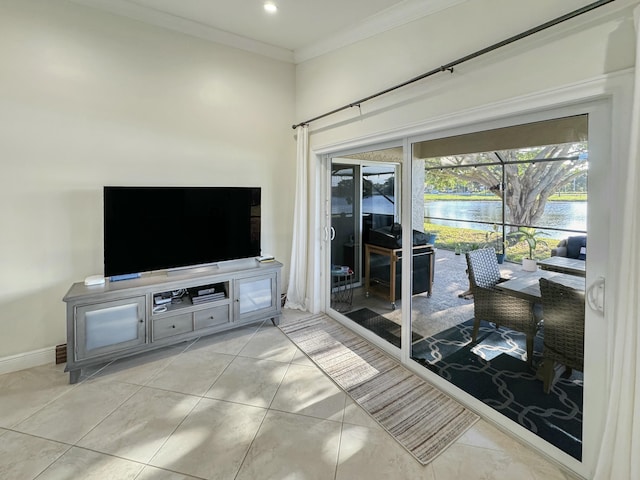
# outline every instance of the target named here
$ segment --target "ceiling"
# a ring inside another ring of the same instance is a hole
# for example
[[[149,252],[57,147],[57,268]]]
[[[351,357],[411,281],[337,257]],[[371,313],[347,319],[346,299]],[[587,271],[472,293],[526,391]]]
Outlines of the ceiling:
[[[468,0],[269,0],[279,8],[275,14],[268,14],[263,7],[265,0],[71,0],[76,3],[174,30],[281,60],[297,63],[404,24]]]

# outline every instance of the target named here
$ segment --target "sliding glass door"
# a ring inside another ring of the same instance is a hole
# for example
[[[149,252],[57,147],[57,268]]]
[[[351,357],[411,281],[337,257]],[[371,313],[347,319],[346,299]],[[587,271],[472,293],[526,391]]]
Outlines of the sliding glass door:
[[[360,176],[360,166],[353,164],[347,164],[334,162],[331,169],[331,251],[330,266],[331,278],[331,308],[341,312],[350,310],[353,291],[352,288],[360,274],[359,242],[358,233],[360,229],[360,216],[361,204],[358,200],[360,196],[359,180]]]
[[[328,287],[331,309],[344,315],[350,324],[382,347],[391,351],[401,346],[402,300],[402,234],[399,184],[403,148],[394,147],[336,156],[331,160],[331,221],[330,278]]]
[[[602,319],[608,248],[610,155],[609,150],[609,105],[602,101],[572,107],[491,122],[485,128],[459,127],[449,132],[404,139],[407,150],[399,147],[335,154],[331,160],[331,274],[326,283],[332,313],[345,324],[424,375],[483,414],[575,470],[584,471],[583,459],[593,457],[597,451],[606,399],[600,386],[606,378],[606,323]],[[491,289],[502,296],[490,300],[474,289],[491,277]],[[497,300],[509,297],[527,306],[517,314]],[[567,346],[567,332],[553,331],[558,321],[572,324],[571,346]],[[519,315],[534,326],[532,331],[504,319]],[[557,291],[555,305],[543,296],[550,280]],[[481,267],[473,274],[473,258],[486,251]],[[500,310],[491,314],[479,307],[482,302]],[[533,261],[533,271],[523,264]],[[565,357],[551,354],[558,349]],[[557,346],[558,336],[566,343]]]
[[[413,173],[421,177],[424,199],[413,206],[415,212],[424,212],[424,218],[414,214],[414,228],[422,228],[435,235],[437,249],[434,293],[430,298],[412,297],[411,328],[424,339],[411,345],[411,359],[580,462],[583,458],[585,379],[589,379],[584,360],[586,280],[589,270],[587,215],[594,188],[599,196],[604,185],[592,180],[588,114],[583,114],[439,139],[414,142],[412,150]]]

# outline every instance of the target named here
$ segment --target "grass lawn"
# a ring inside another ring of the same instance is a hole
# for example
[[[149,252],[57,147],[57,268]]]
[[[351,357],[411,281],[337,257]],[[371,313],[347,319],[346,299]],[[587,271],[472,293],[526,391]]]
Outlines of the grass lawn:
[[[425,222],[425,232],[437,234],[435,247],[462,253],[467,251],[488,246],[495,246],[486,244],[486,231],[472,229],[443,226]],[[510,261],[521,262],[522,258],[529,256],[529,249],[527,243],[523,241],[512,245],[508,245],[506,259]],[[551,249],[555,247],[561,239],[554,239],[550,237],[544,237],[544,241],[546,245],[539,242],[534,253],[535,259],[541,259],[551,257]]]

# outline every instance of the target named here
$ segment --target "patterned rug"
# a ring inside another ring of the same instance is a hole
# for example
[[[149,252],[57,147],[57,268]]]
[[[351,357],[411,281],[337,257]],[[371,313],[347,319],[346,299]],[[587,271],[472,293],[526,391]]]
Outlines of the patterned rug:
[[[428,337],[412,346],[412,358],[457,386],[518,423],[580,461],[582,456],[583,377],[581,372],[575,372],[568,378],[559,377],[548,395],[542,391],[542,381],[536,377],[536,368],[541,359],[542,345],[542,331],[535,337],[534,346],[533,370],[526,364],[525,334],[504,328],[498,330],[488,323],[482,321],[477,343],[471,344],[473,319],[432,337]]]
[[[324,314],[320,314],[280,326],[281,330],[320,368],[357,403],[365,410],[423,465],[429,463],[457,439],[480,418],[442,392],[418,377],[381,351]]]
[[[384,339],[399,348],[401,345],[401,326],[374,311],[367,308],[363,308],[344,314],[350,319]],[[424,338],[415,332],[412,332],[412,343]]]

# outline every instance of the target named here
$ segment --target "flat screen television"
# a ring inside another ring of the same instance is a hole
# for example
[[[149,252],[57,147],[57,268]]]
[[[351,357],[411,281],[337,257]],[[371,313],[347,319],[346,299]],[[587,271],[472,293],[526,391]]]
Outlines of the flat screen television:
[[[164,187],[104,186],[104,273],[106,277],[196,266],[260,255],[261,189],[257,187]]]

